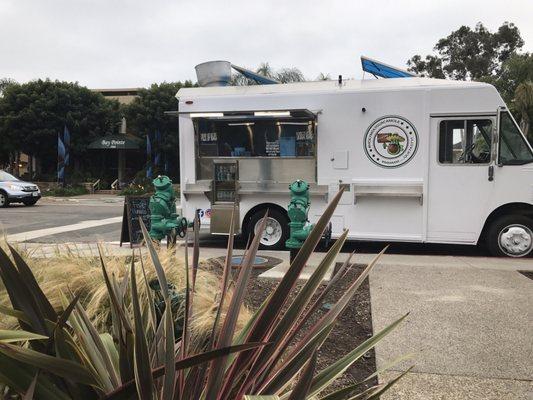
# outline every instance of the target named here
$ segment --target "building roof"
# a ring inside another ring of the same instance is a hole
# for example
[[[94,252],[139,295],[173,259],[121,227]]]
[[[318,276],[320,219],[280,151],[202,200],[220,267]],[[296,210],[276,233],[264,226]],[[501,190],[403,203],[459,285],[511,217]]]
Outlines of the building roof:
[[[108,88],[106,89],[90,89],[94,92],[100,93],[105,97],[109,99],[116,100],[122,104],[129,104],[134,101],[134,99],[138,97],[138,92],[142,89],[138,88]]]
[[[105,95],[114,95],[114,96],[127,94],[130,95],[135,95],[142,89],[140,88],[106,88],[102,89],[91,89],[92,91],[101,93]]]
[[[187,97],[219,96],[232,95],[288,93],[309,92],[350,92],[380,90],[394,90],[424,88],[444,88],[487,87],[492,86],[486,83],[469,81],[461,81],[415,77],[410,78],[377,79],[357,80],[345,80],[340,87],[337,81],[314,81],[282,84],[239,86],[209,87],[189,88],[181,88],[175,96],[180,98]]]

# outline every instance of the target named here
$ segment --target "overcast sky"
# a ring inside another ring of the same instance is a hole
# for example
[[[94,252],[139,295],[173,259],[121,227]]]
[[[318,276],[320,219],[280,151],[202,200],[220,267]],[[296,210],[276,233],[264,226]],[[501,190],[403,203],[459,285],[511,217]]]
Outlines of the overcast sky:
[[[246,0],[232,1],[176,0],[172,1],[154,0],[0,0],[0,77],[9,77],[21,82],[43,77],[77,82],[92,88],[144,87],[154,82],[195,79],[194,66],[204,61],[222,59],[252,69],[267,60],[274,68],[295,66],[312,80],[321,72],[348,77],[362,78],[359,55],[366,55],[400,67],[413,55],[430,53],[436,41],[462,25],[474,26],[480,20],[493,31],[505,21],[514,22],[519,28],[526,43],[524,50],[533,52],[533,0],[396,0],[362,1],[308,0],[262,1]]]

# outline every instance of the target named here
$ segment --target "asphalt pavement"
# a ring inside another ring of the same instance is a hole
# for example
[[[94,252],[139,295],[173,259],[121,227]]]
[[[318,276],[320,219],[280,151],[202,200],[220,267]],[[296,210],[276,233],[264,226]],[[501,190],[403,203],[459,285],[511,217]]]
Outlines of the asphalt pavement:
[[[93,197],[83,196],[75,198],[43,198],[35,206],[29,207],[16,204],[0,209],[0,232],[14,241],[25,240],[20,234],[32,232],[31,239],[24,241],[43,243],[85,242],[108,241],[116,241],[120,239],[121,218],[123,210],[123,197]]]

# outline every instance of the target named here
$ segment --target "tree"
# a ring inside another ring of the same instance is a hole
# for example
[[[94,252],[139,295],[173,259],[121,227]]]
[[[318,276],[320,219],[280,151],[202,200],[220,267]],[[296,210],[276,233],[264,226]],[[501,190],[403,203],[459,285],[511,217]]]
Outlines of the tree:
[[[533,109],[529,102],[529,84],[520,85],[533,80],[533,54],[527,53],[518,53],[524,44],[518,29],[514,24],[506,22],[495,32],[489,32],[482,23],[478,23],[473,30],[466,26],[462,26],[448,36],[439,40],[434,48],[437,54],[428,55],[424,58],[417,54],[407,61],[408,70],[424,76],[443,79],[476,80],[490,83],[496,87],[522,127],[526,135],[533,115]]]
[[[17,82],[9,78],[0,78],[0,98],[5,90],[9,86]]]
[[[501,25],[496,32],[490,32],[480,21],[473,30],[467,26],[462,26],[448,36],[439,40],[434,48],[436,55],[428,55],[424,58],[419,55],[415,55],[407,62],[409,71],[426,76],[437,78],[445,78],[462,80],[469,79],[478,80],[496,76],[501,72],[502,64],[523,47],[524,42],[517,27],[512,23],[506,22]]]
[[[496,87],[504,99],[508,104],[512,103],[517,88],[522,82],[533,81],[533,54],[529,53],[524,53],[522,54],[515,54],[503,63],[500,73],[497,77],[492,77],[483,80],[496,86]]]
[[[302,82],[306,80],[302,73],[299,69],[295,68],[283,68],[276,72],[276,78],[279,82],[283,83]]]
[[[174,116],[165,115],[165,111],[174,111],[178,110],[178,101],[175,96],[179,89],[183,87],[192,87],[195,85],[190,81],[184,82],[164,82],[160,84],[152,84],[149,88],[140,90],[136,99],[131,103],[124,107],[124,113],[128,122],[128,127],[143,139],[143,149],[146,143],[146,136],[150,135],[152,146],[155,151],[160,151],[161,155],[161,164],[155,168],[155,173],[165,173],[175,180],[179,179],[179,137],[178,132],[179,128],[178,119]],[[155,143],[155,137],[157,131],[161,138],[161,144]]]
[[[520,126],[523,133],[527,136],[529,132],[530,122],[530,116],[533,111],[533,81],[523,82],[519,84],[515,92],[514,102],[514,106],[519,116],[521,121]]]
[[[331,80],[331,78],[330,74],[326,73],[320,72],[316,79],[314,80],[319,81],[326,81]]]
[[[299,69],[295,68],[282,68],[276,71],[272,68],[268,62],[264,62],[259,65],[255,72],[265,77],[274,79],[282,83],[302,82],[306,80],[303,74]],[[235,86],[239,86],[254,85],[258,83],[243,76],[243,75],[239,73],[233,75],[231,84]]]
[[[72,163],[77,171],[84,171],[89,165],[91,158],[86,156],[88,144],[98,137],[113,130],[119,120],[118,102],[107,100],[100,94],[74,83],[47,80],[34,80],[24,84],[9,84],[0,100],[0,142],[3,149],[0,156],[6,157],[6,153],[12,155],[17,152],[23,152],[38,160],[38,168],[43,174],[54,175],[56,170],[57,150],[57,135],[67,126],[71,134],[70,154]]]

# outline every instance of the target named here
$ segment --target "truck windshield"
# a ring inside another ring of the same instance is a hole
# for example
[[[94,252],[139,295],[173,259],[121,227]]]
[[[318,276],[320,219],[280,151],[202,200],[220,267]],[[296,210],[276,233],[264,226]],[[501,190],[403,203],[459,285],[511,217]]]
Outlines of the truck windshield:
[[[499,164],[508,165],[520,165],[533,162],[533,155],[523,136],[508,112],[502,112],[500,115],[500,136],[499,159]]]
[[[0,181],[8,182],[11,181],[18,181],[18,179],[12,175],[4,171],[0,171]]]

